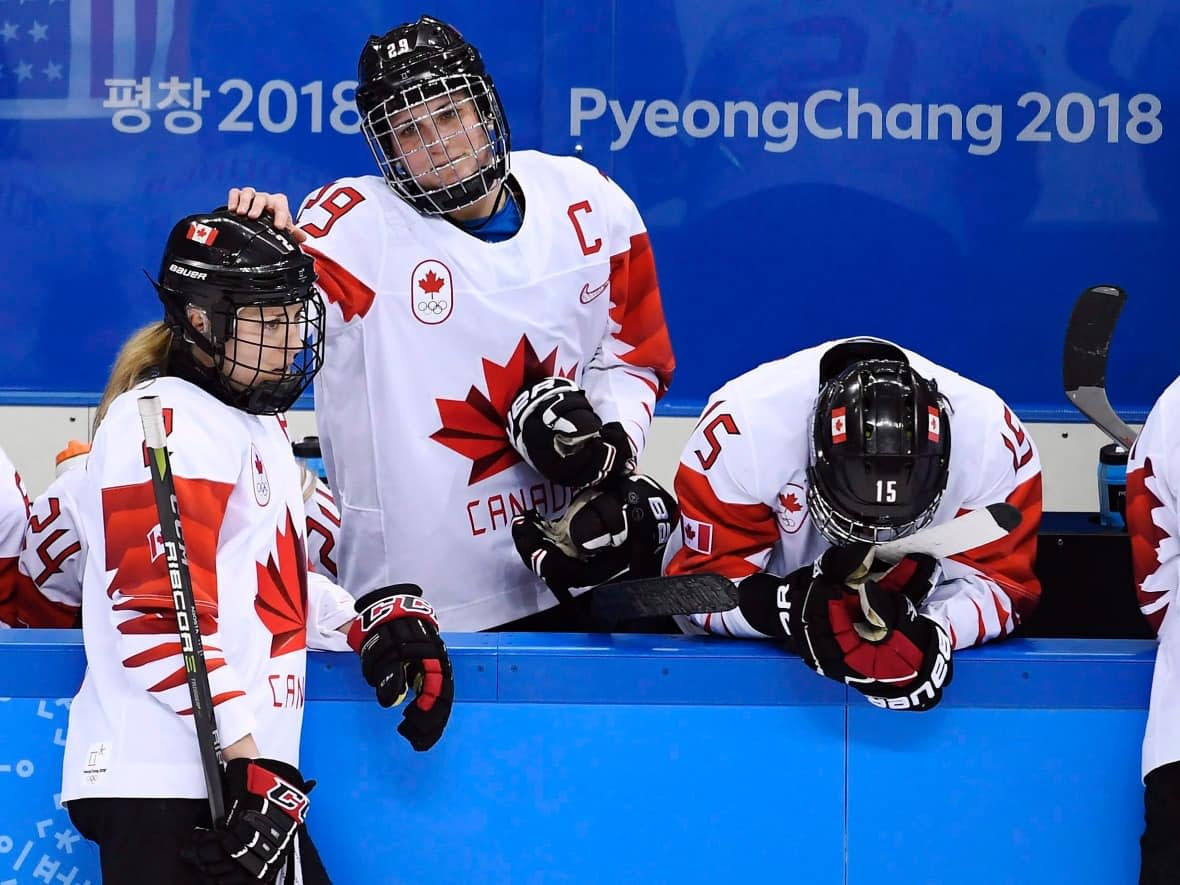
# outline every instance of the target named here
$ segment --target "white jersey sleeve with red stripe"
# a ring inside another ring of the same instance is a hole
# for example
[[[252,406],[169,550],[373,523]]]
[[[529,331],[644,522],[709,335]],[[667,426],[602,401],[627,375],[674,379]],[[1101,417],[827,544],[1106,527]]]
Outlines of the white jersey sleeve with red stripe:
[[[89,477],[85,468],[81,466],[65,471],[33,502],[20,559],[21,572],[30,579],[32,592],[22,595],[19,601],[19,620],[25,626],[67,628],[75,626],[81,609],[83,572],[86,558],[86,542],[80,530],[77,511],[78,492]]]
[[[308,565],[310,570],[326,576],[334,581],[338,578],[337,558],[341,518],[330,489],[325,482],[303,468],[303,484],[307,523]]]
[[[726,384],[711,397],[683,451],[674,484],[682,516],[665,553],[665,572],[670,575],[712,571],[737,580],[762,570],[784,575],[815,559],[827,545],[813,529],[806,510],[807,426],[818,382],[818,354],[806,351],[766,364]],[[689,632],[704,631],[733,637],[764,637],[747,623],[739,610],[681,618],[681,627]]]
[[[1009,634],[1035,609],[1042,590],[1033,570],[1042,511],[1042,477],[1039,456],[1033,440],[1009,408],[992,391],[959,378],[959,383],[948,384],[952,402],[952,474],[935,522],[995,503],[1006,502],[1020,510],[1022,521],[1016,529],[997,542],[942,560],[942,579],[921,606],[922,612],[941,621],[949,630],[954,648],[971,647]]]
[[[1180,379],[1171,384],[1155,404],[1129,454],[1126,497],[1126,520],[1131,542],[1133,568],[1140,609],[1158,635],[1163,636],[1175,620],[1169,616],[1180,580],[1180,426]]]
[[[668,389],[674,369],[674,358],[663,312],[654,258],[648,233],[634,203],[615,183],[603,176],[602,187],[609,193],[604,200],[619,207],[609,218],[610,277],[609,282],[610,312],[607,332],[581,380],[588,396],[603,422],[620,421],[638,453],[644,451],[656,402]]]
[[[19,474],[4,452],[0,449],[0,627],[18,624],[17,601],[25,581],[20,574],[18,563],[29,512],[29,501]]]

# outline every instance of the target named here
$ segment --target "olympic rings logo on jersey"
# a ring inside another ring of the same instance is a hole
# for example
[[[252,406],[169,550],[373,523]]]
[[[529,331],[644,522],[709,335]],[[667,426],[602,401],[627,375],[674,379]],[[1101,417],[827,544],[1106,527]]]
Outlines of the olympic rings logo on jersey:
[[[437,259],[427,259],[417,263],[410,276],[410,303],[411,311],[417,320],[428,325],[437,325],[443,323],[452,313],[454,304],[453,275],[447,266]]]
[[[777,496],[777,502],[774,508],[778,524],[784,533],[792,535],[801,529],[808,515],[806,491],[803,485],[795,482],[789,482],[780,491]]]

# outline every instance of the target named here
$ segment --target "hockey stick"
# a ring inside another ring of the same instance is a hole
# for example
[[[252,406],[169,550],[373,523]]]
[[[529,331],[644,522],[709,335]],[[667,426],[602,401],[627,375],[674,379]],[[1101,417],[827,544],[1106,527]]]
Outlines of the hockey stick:
[[[1137,435],[1115,412],[1108,399],[1105,379],[1109,349],[1119,315],[1126,301],[1126,292],[1114,285],[1101,285],[1088,288],[1077,299],[1066,330],[1063,360],[1063,378],[1066,397],[1088,418],[1122,447],[1130,449]]]
[[[648,578],[603,585],[593,590],[592,607],[595,618],[610,623],[628,619],[725,611],[738,606],[737,588],[729,578],[713,573],[694,574]],[[874,545],[874,559],[892,564],[911,554],[923,554],[939,558],[949,557],[999,540],[1019,526],[1022,520],[1020,511],[1008,503],[995,503],[897,540]]]
[[[208,674],[182,531],[181,521],[166,440],[166,432],[160,400],[157,396],[139,397],[138,404],[149,458],[152,484],[172,593],[182,653],[213,825],[218,828],[224,818],[224,802],[221,777],[220,748]]]

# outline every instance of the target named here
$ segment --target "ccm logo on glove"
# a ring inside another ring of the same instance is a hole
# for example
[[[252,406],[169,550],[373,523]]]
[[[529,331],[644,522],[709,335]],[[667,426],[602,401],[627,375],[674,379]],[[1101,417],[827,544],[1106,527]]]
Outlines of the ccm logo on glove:
[[[391,616],[418,616],[428,620],[437,628],[437,621],[433,607],[424,599],[406,594],[383,597],[362,611],[359,617],[359,628],[366,633],[382,620]]]

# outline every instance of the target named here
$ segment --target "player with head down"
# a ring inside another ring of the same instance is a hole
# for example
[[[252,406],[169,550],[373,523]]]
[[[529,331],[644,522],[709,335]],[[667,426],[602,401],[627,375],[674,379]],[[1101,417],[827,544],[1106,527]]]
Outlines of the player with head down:
[[[312,783],[298,770],[307,648],[359,651],[364,675],[386,707],[415,692],[398,730],[419,751],[437,742],[450,714],[453,692],[450,663],[430,608],[411,584],[376,588],[356,603],[330,580],[307,570],[303,492],[282,414],[308,386],[322,363],[322,307],[311,259],[266,220],[249,220],[222,210],[185,217],[168,237],[156,285],[165,319],[136,333],[122,349],[99,407],[100,421],[86,467],[87,480],[74,490],[79,533],[89,544],[83,563],[81,606],[88,668],[71,708],[64,757],[62,798],[79,833],[99,844],[104,883],[273,882],[295,857],[306,883],[327,881],[303,837]],[[178,573],[162,522],[140,415],[141,396],[159,400],[194,599],[194,616],[204,645],[209,697],[224,766],[217,766],[213,740],[194,735],[196,688],[188,689],[183,643],[189,636],[172,597]],[[213,821],[208,784],[222,783],[225,817]]]
[[[856,688],[878,706],[921,711],[937,704],[953,673],[952,651],[1008,635],[1037,604],[1041,588],[1032,571],[1042,503],[1040,462],[1034,443],[1015,416],[993,391],[884,340],[861,338],[826,343],[762,365],[733,380],[713,394],[682,454],[675,482],[683,523],[664,556],[667,575],[716,572],[738,582],[738,608],[684,619],[686,629],[729,636],[776,638],[815,671]],[[1023,519],[1010,534],[981,547],[943,558],[915,553],[890,566],[875,562],[872,547],[1002,501],[1017,507]]]
[[[357,105],[380,175],[340,179],[314,191],[301,204],[298,227],[328,303],[326,365],[315,386],[317,427],[330,480],[341,514],[339,574],[342,585],[357,595],[398,578],[429,585],[444,628],[456,630],[538,626],[557,594],[644,563],[653,568],[672,520],[670,497],[650,479],[631,476],[646,441],[655,404],[668,386],[674,365],[648,235],[635,205],[615,183],[578,159],[510,149],[510,128],[497,91],[478,50],[447,23],[425,16],[367,40],[359,59]],[[230,191],[229,207],[251,215],[272,208],[279,223],[289,220],[285,197],[244,188]],[[578,505],[564,523],[561,518],[579,492]]]

